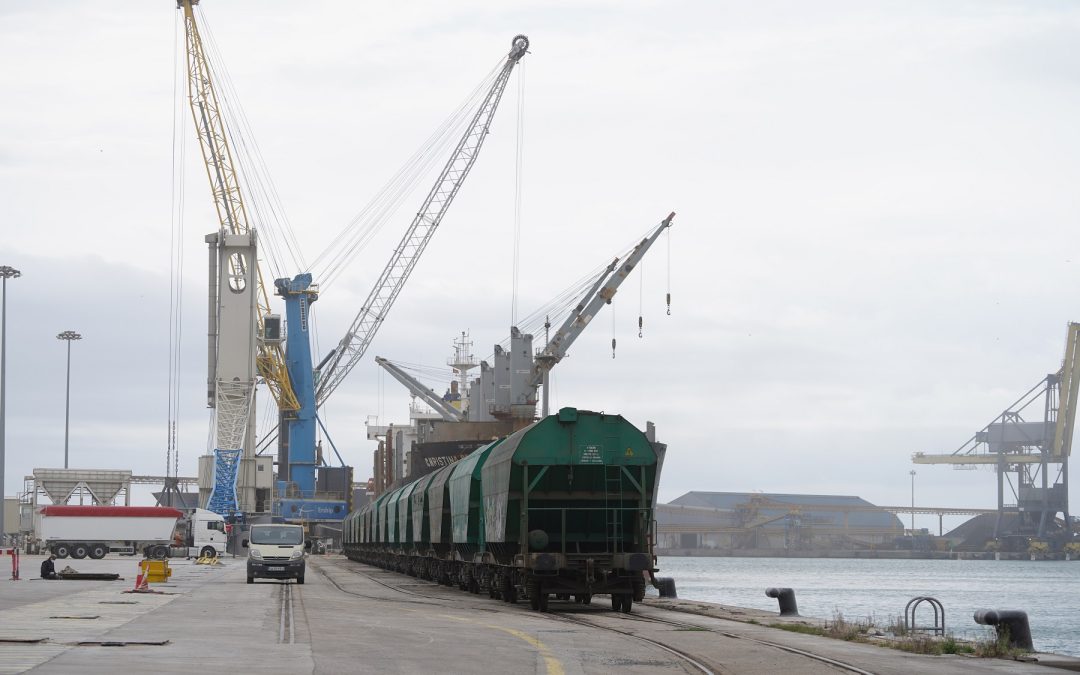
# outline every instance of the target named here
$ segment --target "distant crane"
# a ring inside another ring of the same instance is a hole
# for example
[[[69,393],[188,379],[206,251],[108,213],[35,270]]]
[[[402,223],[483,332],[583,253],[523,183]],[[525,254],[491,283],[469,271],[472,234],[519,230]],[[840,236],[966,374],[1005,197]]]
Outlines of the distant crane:
[[[1074,528],[1068,512],[1068,460],[1070,456],[1080,382],[1080,323],[1069,323],[1063,365],[1057,372],[1049,374],[953,453],[947,454],[914,453],[912,460],[917,464],[994,465],[997,472],[997,516],[993,536],[997,538],[1009,534],[1047,537],[1054,519],[1059,512],[1064,516],[1064,534],[1067,538]],[[1006,503],[1006,483],[1011,489],[1015,503]],[[1010,514],[1017,520],[1016,528],[1009,528],[1005,521]]]
[[[282,451],[279,455],[279,493],[302,499],[315,497],[317,456],[315,443],[317,411],[363,357],[476,160],[514,67],[527,52],[529,41],[526,35],[516,35],[503,65],[450,157],[349,328],[332,352],[314,369],[312,364],[307,312],[318,293],[309,274],[275,281],[279,293],[285,300],[289,340],[286,344],[287,363],[296,385],[299,407],[294,411],[285,407],[279,439]],[[280,501],[275,509],[293,506]]]

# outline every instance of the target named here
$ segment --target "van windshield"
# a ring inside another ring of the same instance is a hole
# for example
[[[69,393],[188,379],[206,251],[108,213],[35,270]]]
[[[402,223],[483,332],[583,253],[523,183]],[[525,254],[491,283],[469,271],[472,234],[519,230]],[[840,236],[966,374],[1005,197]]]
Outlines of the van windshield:
[[[252,544],[268,544],[291,545],[298,545],[303,543],[303,530],[299,527],[254,526],[251,530],[250,535],[250,540]]]

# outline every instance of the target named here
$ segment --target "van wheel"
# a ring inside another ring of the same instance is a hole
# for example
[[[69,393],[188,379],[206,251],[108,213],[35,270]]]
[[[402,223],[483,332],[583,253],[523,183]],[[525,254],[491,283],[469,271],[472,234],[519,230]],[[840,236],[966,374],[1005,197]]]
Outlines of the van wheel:
[[[73,559],[80,560],[86,558],[89,552],[89,547],[83,543],[77,543],[72,545],[70,554]]]
[[[109,548],[103,544],[98,543],[96,544],[91,544],[89,548],[89,557],[96,560],[104,558],[107,555]]]
[[[296,578],[296,583],[302,585],[303,585],[305,581],[304,576],[300,576]]]

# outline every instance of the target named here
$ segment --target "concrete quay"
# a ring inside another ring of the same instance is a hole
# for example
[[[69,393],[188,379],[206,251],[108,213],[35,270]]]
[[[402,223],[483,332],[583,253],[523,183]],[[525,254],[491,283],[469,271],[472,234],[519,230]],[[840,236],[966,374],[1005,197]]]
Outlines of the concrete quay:
[[[775,614],[695,602],[648,599],[627,615],[612,612],[605,596],[588,606],[552,601],[550,614],[539,614],[523,604],[510,604],[358,564],[337,556],[309,557],[306,585],[266,580],[246,585],[244,559],[225,558],[218,566],[195,565],[192,561],[169,561],[174,572],[170,582],[152,585],[160,594],[124,593],[134,586],[138,560],[111,556],[103,560],[57,561],[59,570],[69,565],[81,572],[119,572],[124,581],[48,581],[35,579],[41,556],[23,557],[23,581],[0,580],[0,673],[40,673],[189,672],[193,669],[273,673],[591,673],[808,673],[866,672],[884,674],[1050,673],[1060,668],[1075,669],[1080,660],[1037,654],[1035,663],[956,656],[920,656],[874,646],[794,633],[745,622],[778,620]]]

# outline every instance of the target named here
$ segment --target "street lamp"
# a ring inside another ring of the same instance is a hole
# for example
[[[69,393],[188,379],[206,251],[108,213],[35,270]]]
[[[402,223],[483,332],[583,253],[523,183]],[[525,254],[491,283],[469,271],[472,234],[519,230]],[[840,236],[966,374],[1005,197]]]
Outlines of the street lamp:
[[[57,339],[62,340],[67,342],[67,376],[66,395],[65,418],[64,466],[66,470],[69,464],[68,460],[69,422],[70,400],[70,377],[71,341],[83,339],[81,334],[69,330],[64,331],[57,335]]]
[[[4,505],[5,483],[5,440],[6,436],[5,419],[6,387],[6,283],[9,278],[19,278],[22,272],[9,266],[0,266],[0,278],[2,278],[2,303],[0,303],[0,547],[6,540]]]
[[[911,482],[911,533],[914,538],[915,535],[914,520],[915,510],[915,480],[916,470],[910,470]]]

